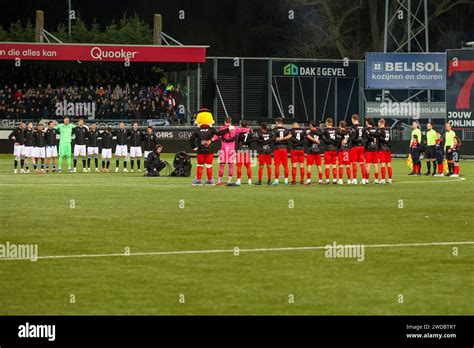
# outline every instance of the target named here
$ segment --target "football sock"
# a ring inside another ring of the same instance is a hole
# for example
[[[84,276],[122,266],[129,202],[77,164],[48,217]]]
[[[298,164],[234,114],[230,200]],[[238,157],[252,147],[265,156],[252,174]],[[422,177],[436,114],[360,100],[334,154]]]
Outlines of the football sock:
[[[263,176],[263,166],[259,166],[258,173],[258,177],[259,181],[261,181]]]
[[[197,170],[197,177],[196,175],[197,180],[201,180],[202,178],[203,171],[203,167],[202,165],[198,165]]]
[[[116,163],[116,168],[119,168],[119,161],[117,158]]]
[[[343,167],[341,166],[337,169],[339,169],[339,179],[342,179],[343,177]]]
[[[392,167],[389,167],[387,168],[388,174],[389,179],[392,179]]]
[[[329,168],[326,168],[325,171],[325,176],[327,180],[329,180],[330,172]]]
[[[289,174],[289,168],[287,163],[285,166],[284,164],[284,172],[285,178],[288,178]]]
[[[127,167],[127,161],[125,160],[123,161],[124,169],[128,168]]]
[[[458,175],[459,175],[460,169],[460,167],[458,166],[454,166],[454,173]]]
[[[24,159],[20,159],[20,164],[22,170],[24,168],[25,160]]]
[[[74,158],[73,163],[74,168],[78,167],[77,166],[77,158]]]
[[[296,181],[296,174],[297,170],[296,167],[292,167],[292,181]]]
[[[223,177],[225,164],[224,163],[220,163],[219,168],[219,170],[218,174],[219,180]]]
[[[98,165],[98,159],[96,156],[94,159],[95,163],[95,166],[97,169]]]
[[[212,167],[210,168],[206,168],[207,178],[207,180],[212,180],[213,173],[213,169]]]
[[[91,160],[90,156],[89,158],[88,156],[87,163],[87,167],[90,168]]]
[[[252,178],[252,173],[250,163],[246,163],[245,165],[247,173],[248,179],[251,180]]]
[[[346,166],[347,179],[350,180],[351,178],[351,170],[349,166]]]
[[[82,159],[83,169],[87,168],[86,167],[86,159],[84,158]]]
[[[231,163],[229,165],[229,177],[232,177],[233,175],[234,169],[234,165],[235,164]]]
[[[431,161],[427,161],[427,173],[431,173]]]
[[[133,170],[134,169],[134,165],[135,161],[133,159],[130,161],[131,169]]]
[[[238,163],[237,166],[237,179],[240,179],[242,174],[242,163]]]
[[[15,159],[14,162],[14,169],[17,169],[18,165],[18,160]]]
[[[366,168],[364,164],[362,164],[364,163],[360,164],[362,176],[362,178],[367,179],[368,177],[367,178]]]
[[[141,168],[141,160],[139,159],[137,159],[137,169],[140,170]]]
[[[267,164],[267,172],[268,180],[270,180],[272,176],[272,170],[271,166],[268,166]]]
[[[442,163],[440,164],[438,164],[438,174],[439,174],[443,173],[444,169],[444,167]]]
[[[275,178],[276,180],[279,179],[280,171],[280,166],[278,165],[279,166],[275,166]]]
[[[337,179],[337,168],[333,167],[332,171],[333,173],[333,179]]]
[[[385,167],[381,167],[381,176],[384,181],[386,177],[386,169]]]
[[[355,163],[352,163],[352,169],[353,177],[356,178],[357,178],[358,172],[357,167],[357,163],[353,162]]]
[[[102,168],[105,168],[105,160],[102,160]]]

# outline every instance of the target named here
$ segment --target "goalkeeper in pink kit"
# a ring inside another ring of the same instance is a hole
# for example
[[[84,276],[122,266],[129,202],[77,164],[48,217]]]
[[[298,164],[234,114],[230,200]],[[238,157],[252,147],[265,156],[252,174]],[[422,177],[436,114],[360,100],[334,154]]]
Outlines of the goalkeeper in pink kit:
[[[231,117],[226,117],[225,122],[223,126],[219,128],[219,131],[229,128],[229,132],[228,132],[221,136],[221,149],[219,153],[219,167],[218,180],[217,185],[222,185],[222,178],[224,174],[225,164],[228,164],[229,169],[228,172],[228,176],[227,185],[231,182],[233,176],[235,156],[236,150],[235,141],[238,134],[238,130],[232,126],[232,121]]]

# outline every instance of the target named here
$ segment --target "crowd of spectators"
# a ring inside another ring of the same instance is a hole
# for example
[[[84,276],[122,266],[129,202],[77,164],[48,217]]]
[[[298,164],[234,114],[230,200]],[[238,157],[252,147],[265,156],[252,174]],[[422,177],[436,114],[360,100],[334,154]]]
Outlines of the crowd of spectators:
[[[174,85],[161,72],[152,72],[149,68],[135,69],[125,69],[121,66],[117,66],[89,65],[78,64],[73,68],[68,67],[53,69],[47,69],[43,66],[34,65],[23,69],[16,68],[12,71],[2,71],[2,78],[0,82],[0,119],[9,119],[18,120],[23,119],[62,118],[56,114],[56,104],[64,101],[71,102],[96,102],[95,119],[165,119],[172,124],[182,123],[185,117],[180,106],[183,102],[183,96],[179,84]]]

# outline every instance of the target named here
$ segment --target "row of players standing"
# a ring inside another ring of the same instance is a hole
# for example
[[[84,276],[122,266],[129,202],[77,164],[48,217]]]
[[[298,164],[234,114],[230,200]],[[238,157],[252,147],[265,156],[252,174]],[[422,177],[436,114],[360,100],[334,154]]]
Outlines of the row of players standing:
[[[43,124],[37,124],[35,128],[32,122],[25,123],[21,122],[17,128],[13,130],[9,137],[14,144],[14,173],[18,173],[18,163],[21,167],[20,173],[29,173],[29,165],[32,164],[35,172],[61,172],[63,157],[67,157],[68,172],[77,172],[78,157],[82,157],[83,172],[91,172],[91,160],[94,159],[96,172],[99,172],[99,144],[101,148],[102,171],[109,172],[110,163],[114,139],[116,143],[115,153],[116,159],[115,173],[119,171],[120,161],[123,160],[123,171],[127,173],[127,158],[130,157],[131,170],[133,173],[135,161],[137,162],[137,170],[141,172],[142,145],[143,145],[145,160],[150,153],[155,151],[158,144],[156,135],[152,127],[148,127],[145,133],[139,130],[138,122],[134,122],[131,129],[127,130],[124,123],[119,124],[118,129],[114,130],[108,126],[105,131],[99,131],[95,122],[86,127],[83,119],[79,119],[77,125],[71,123],[67,116],[64,123],[57,125],[52,121],[48,122],[46,130]],[[72,144],[72,135],[74,135],[73,153],[71,152]],[[59,152],[57,146],[59,136]]]
[[[312,178],[312,168],[315,164],[318,169],[319,184],[323,184],[323,175],[321,154],[324,154],[324,171],[326,184],[330,183],[332,169],[332,184],[343,184],[345,170],[348,184],[358,184],[358,169],[360,165],[361,175],[360,184],[369,184],[371,164],[374,168],[375,183],[392,183],[391,152],[390,132],[383,119],[378,122],[378,128],[375,127],[372,119],[366,119],[365,126],[360,124],[359,115],[352,115],[352,125],[348,126],[345,121],[340,121],[338,129],[331,118],[327,118],[324,129],[312,122],[309,129],[302,128],[295,121],[290,129],[285,127],[281,118],[276,119],[274,128],[269,130],[267,124],[262,124],[260,130],[255,132],[242,120],[239,128],[233,127],[231,117],[227,118],[223,127],[217,129],[204,125],[195,131],[191,138],[191,145],[197,153],[198,164],[196,177],[193,182],[194,185],[202,185],[203,167],[207,169],[207,180],[205,184],[214,184],[212,173],[213,150],[212,143],[218,139],[222,140],[219,156],[219,172],[217,185],[221,185],[226,163],[229,167],[229,175],[227,183],[231,183],[235,162],[237,166],[237,185],[241,185],[242,167],[245,166],[249,184],[252,184],[251,160],[252,156],[251,144],[256,143],[258,147],[258,162],[259,168],[257,185],[262,185],[263,170],[266,165],[268,184],[279,185],[280,167],[283,166],[285,184],[289,184],[288,146],[291,146],[290,157],[292,168],[292,184],[296,184],[298,167],[300,172],[300,183],[310,185]],[[274,168],[274,179],[272,182],[272,157]],[[379,182],[379,163],[380,163],[382,178]]]

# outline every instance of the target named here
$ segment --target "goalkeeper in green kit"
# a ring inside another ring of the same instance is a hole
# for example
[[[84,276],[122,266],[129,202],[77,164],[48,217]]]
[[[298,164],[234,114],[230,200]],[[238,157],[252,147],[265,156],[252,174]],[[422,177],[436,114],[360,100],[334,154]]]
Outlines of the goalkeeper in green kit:
[[[69,174],[71,171],[72,158],[71,151],[71,141],[72,141],[71,137],[73,129],[77,127],[69,122],[69,117],[64,117],[64,124],[59,124],[54,128],[59,131],[60,136],[59,147],[58,172],[62,172],[62,164],[63,156],[67,156],[68,172]]]

